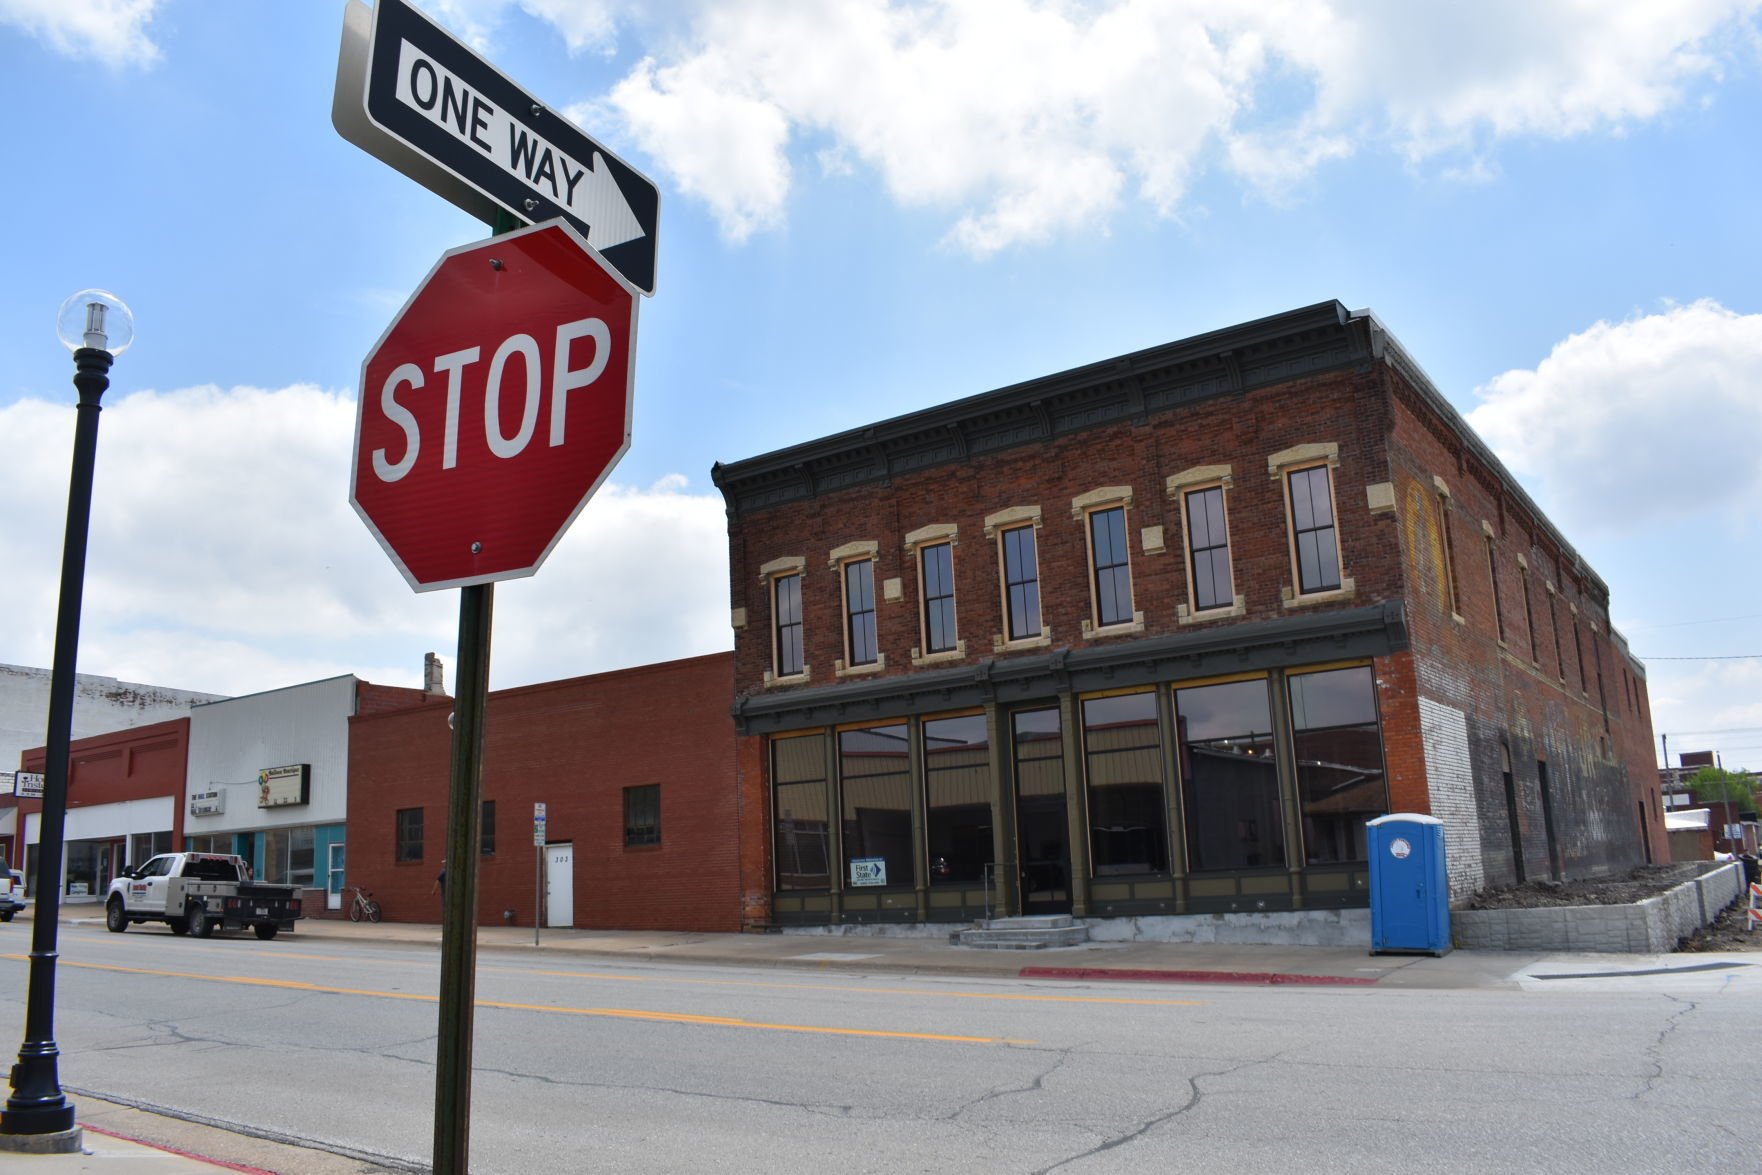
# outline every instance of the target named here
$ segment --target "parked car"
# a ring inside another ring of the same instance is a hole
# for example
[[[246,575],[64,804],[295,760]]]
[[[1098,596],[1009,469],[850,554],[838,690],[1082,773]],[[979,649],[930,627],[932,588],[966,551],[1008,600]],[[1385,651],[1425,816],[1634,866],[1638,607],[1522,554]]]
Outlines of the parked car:
[[[10,922],[17,913],[27,907],[24,901],[24,883],[22,873],[16,870],[0,870],[0,922]]]

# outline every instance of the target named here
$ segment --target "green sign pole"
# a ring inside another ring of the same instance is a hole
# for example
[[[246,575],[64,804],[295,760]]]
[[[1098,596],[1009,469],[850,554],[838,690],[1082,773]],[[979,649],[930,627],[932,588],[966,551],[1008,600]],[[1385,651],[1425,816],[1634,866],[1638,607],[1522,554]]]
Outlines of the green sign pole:
[[[442,947],[432,1164],[433,1175],[469,1175],[470,1104],[474,1014],[478,876],[484,730],[490,662],[494,583],[461,588],[453,737],[449,784],[447,849],[444,864]],[[522,227],[512,216],[499,212],[493,227],[497,235]]]

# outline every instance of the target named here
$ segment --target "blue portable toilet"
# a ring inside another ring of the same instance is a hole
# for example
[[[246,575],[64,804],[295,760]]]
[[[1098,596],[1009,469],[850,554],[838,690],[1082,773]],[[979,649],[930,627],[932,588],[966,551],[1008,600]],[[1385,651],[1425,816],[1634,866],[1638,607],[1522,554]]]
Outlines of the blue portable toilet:
[[[1452,949],[1449,922],[1448,891],[1442,822],[1434,817],[1412,813],[1395,813],[1366,822],[1369,861],[1372,935],[1371,953],[1412,952],[1441,956]]]

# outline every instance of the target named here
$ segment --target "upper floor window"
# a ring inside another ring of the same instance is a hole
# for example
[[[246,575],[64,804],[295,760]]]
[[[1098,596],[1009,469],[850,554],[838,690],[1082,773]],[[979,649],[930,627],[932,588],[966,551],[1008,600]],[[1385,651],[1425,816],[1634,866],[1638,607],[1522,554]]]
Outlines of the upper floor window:
[[[1492,594],[1496,635],[1502,645],[1506,639],[1505,625],[1502,604],[1500,596],[1495,537],[1490,523],[1483,521],[1482,525]]]
[[[877,644],[874,572],[874,562],[871,558],[844,562],[842,572],[844,597],[847,665],[865,665],[875,663],[878,655]]]
[[[803,632],[801,598],[801,575],[797,573],[777,576],[772,583],[774,627],[774,674],[779,677],[795,676],[803,673]]]
[[[1223,485],[1216,485],[1186,492],[1183,497],[1190,579],[1195,611],[1233,606],[1233,588],[1227,529],[1225,519]]]
[[[921,547],[919,551],[921,579],[923,649],[925,653],[949,652],[955,649],[957,638],[952,553],[952,543],[942,542]]]
[[[624,842],[626,846],[655,845],[661,844],[660,784],[652,784],[624,788]]]
[[[420,808],[398,809],[395,813],[395,861],[400,862],[416,862],[423,860],[424,840],[424,810]]]
[[[1454,546],[1450,518],[1450,491],[1440,478],[1433,477],[1436,488],[1435,501],[1440,547],[1443,563],[1444,589],[1449,610],[1452,615],[1460,614],[1458,574],[1454,556]]]
[[[1325,464],[1290,471],[1286,476],[1299,595],[1339,590],[1342,585],[1329,469]]]
[[[1034,525],[1024,525],[1000,532],[1004,578],[1005,627],[1008,641],[1035,637],[1041,633],[1036,534]]]
[[[1125,526],[1125,511],[1123,505],[1091,511],[1088,516],[1089,543],[1091,556],[1096,627],[1102,627],[1131,623],[1133,618],[1130,571]]]

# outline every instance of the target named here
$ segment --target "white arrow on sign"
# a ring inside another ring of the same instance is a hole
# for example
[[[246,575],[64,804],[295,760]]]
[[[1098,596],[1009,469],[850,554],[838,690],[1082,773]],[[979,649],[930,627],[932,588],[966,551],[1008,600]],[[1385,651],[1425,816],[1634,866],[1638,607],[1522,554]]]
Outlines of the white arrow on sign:
[[[428,54],[406,40],[400,40],[395,94],[398,101],[464,146],[480,153],[499,169],[587,224],[587,243],[603,251],[646,235],[599,151],[586,161],[573,159],[486,98]]]

